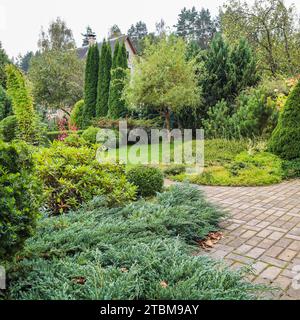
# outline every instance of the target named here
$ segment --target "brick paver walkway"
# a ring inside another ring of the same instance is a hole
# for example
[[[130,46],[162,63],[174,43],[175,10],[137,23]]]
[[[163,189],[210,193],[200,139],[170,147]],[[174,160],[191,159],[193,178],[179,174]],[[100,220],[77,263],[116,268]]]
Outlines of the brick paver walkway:
[[[300,180],[294,180],[277,185],[264,187],[220,187],[198,186],[206,195],[209,201],[223,208],[230,213],[229,218],[222,223],[224,230],[224,238],[210,251],[209,255],[215,258],[224,259],[234,268],[239,268],[246,265],[252,265],[254,269],[254,276],[250,275],[250,280],[259,283],[271,284],[281,288],[273,298],[278,299],[300,299],[300,289],[295,291],[295,285],[300,284]],[[299,279],[298,283],[295,277],[298,273]],[[166,181],[167,186],[173,182]]]

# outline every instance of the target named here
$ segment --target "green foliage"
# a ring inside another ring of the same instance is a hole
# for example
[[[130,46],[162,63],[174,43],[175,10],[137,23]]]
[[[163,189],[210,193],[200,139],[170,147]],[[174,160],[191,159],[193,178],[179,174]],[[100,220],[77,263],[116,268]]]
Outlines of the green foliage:
[[[45,51],[71,51],[76,48],[76,44],[74,39],[72,30],[66,26],[66,22],[59,17],[57,17],[56,20],[52,21],[49,26],[47,32],[42,29],[38,43],[39,49],[44,52]]]
[[[278,124],[272,135],[272,136],[269,142],[269,147],[270,151],[278,155],[284,159],[289,160],[300,158],[300,80],[298,83],[290,94],[287,100],[283,110],[280,116]]]
[[[251,2],[235,0],[228,0],[225,5],[221,17],[221,28],[224,35],[231,43],[235,43],[241,38],[247,38],[258,58],[258,67],[265,73],[273,76],[277,74],[298,74],[300,63],[298,52],[298,28],[299,22],[297,16],[296,7],[293,5],[287,6],[284,1],[274,0],[267,0]]]
[[[7,78],[6,77],[5,66],[10,63],[10,61],[5,51],[2,47],[2,43],[0,41],[0,86],[4,88],[6,88],[6,82]]]
[[[203,123],[206,135],[210,138],[224,138],[228,139],[253,138],[263,136],[268,138],[276,126],[278,119],[278,112],[276,104],[276,98],[268,96],[264,87],[260,87],[258,88],[252,88],[246,91],[243,91],[237,98],[233,107],[223,100],[208,110],[208,119],[204,120]]]
[[[181,39],[172,36],[168,37],[164,37],[157,43],[151,44],[147,40],[145,52],[143,59],[135,60],[134,67],[135,71],[126,87],[125,94],[126,99],[129,105],[134,108],[139,107],[150,106],[155,110],[164,114],[167,128],[170,129],[170,113],[180,114],[183,110],[188,109],[191,113],[193,108],[199,105],[201,101],[201,93],[198,88],[195,73],[196,65],[194,60],[187,61],[186,56],[186,43]]]
[[[222,165],[217,165],[206,168],[201,175],[191,176],[187,176],[179,175],[173,179],[181,181],[185,179],[193,183],[203,185],[234,186],[258,186],[269,185],[281,182],[283,177],[282,164],[281,159],[274,155],[266,152],[248,153],[250,152],[243,152],[236,156],[234,160],[229,163]]]
[[[203,9],[198,12],[194,6],[192,9],[188,9],[184,8],[181,12],[178,17],[178,21],[176,26],[176,34],[181,37],[188,41],[193,40],[193,43],[197,44],[197,47],[203,50],[208,49],[210,43],[213,37],[217,30],[217,23],[212,18],[209,10]]]
[[[18,128],[18,124],[16,116],[8,116],[0,122],[0,137],[3,141],[8,142],[9,142],[17,138]]]
[[[97,141],[97,135],[99,131],[99,128],[97,128],[90,126],[92,127],[87,128],[82,134],[82,138],[86,141],[91,144],[95,144]]]
[[[139,165],[131,169],[127,173],[127,180],[139,188],[137,190],[140,196],[144,197],[148,197],[153,196],[157,193],[162,191],[164,182],[164,178],[162,172],[157,168]]]
[[[89,125],[90,121],[96,116],[97,94],[98,79],[99,65],[99,52],[98,45],[91,45],[89,48],[86,64],[85,76],[84,95],[84,103],[85,101],[84,110],[84,121],[85,125]]]
[[[38,119],[33,106],[33,99],[26,83],[23,75],[15,66],[11,65],[6,65],[7,81],[7,92],[11,99],[13,107],[13,111],[16,117],[18,125],[18,137],[23,140],[29,143],[35,144],[39,142],[41,138],[40,136]]]
[[[130,38],[138,54],[140,55],[143,53],[144,47],[144,41],[148,34],[146,23],[140,21],[135,24],[136,25],[131,25],[130,29],[128,30],[127,34]]]
[[[34,56],[31,60],[28,76],[33,85],[33,93],[35,102],[53,110],[64,110],[69,107],[74,105],[77,101],[83,97],[83,89],[84,61],[79,59],[75,50],[48,50]]]
[[[12,107],[10,98],[7,96],[6,92],[0,84],[0,121],[12,114]]]
[[[109,100],[109,107],[108,116],[113,119],[125,118],[126,112],[125,102],[122,96],[124,88],[127,75],[127,71],[128,67],[127,62],[127,54],[124,41],[121,45],[116,45],[114,50],[114,54],[112,66],[110,87]]]
[[[118,300],[173,299],[218,300],[227,299],[255,299],[261,287],[249,283],[243,280],[243,272],[230,271],[225,265],[202,256],[192,255],[196,248],[187,245],[203,238],[210,231],[216,231],[219,219],[224,215],[208,204],[198,190],[188,186],[176,186],[152,202],[141,201],[119,209],[107,209],[103,201],[96,201],[69,215],[44,219],[40,224],[37,235],[29,240],[23,254],[24,258],[11,267],[8,274],[10,286],[7,291],[7,299],[81,300],[88,299],[102,300],[111,299]],[[186,201],[182,203],[182,195]],[[162,280],[166,285],[162,286]]]
[[[104,40],[101,48],[101,52],[99,66],[98,83],[97,96],[96,117],[103,117],[107,116],[109,105],[108,107],[109,99],[109,91],[111,78],[112,56],[111,47],[109,43]]]
[[[1,214],[0,219],[0,262],[11,259],[15,253],[21,249],[25,241],[32,233],[35,227],[37,217],[40,204],[40,186],[34,173],[35,171],[31,153],[26,144],[22,142],[11,144],[6,144],[0,140],[0,210]]]
[[[272,100],[272,98],[267,96],[262,87],[257,89],[251,89],[248,91],[241,93],[236,102],[237,104],[237,110],[233,117],[233,121],[235,129],[235,137],[241,136],[242,137],[250,137],[250,138],[262,136],[266,137],[270,136],[272,132],[276,126],[278,119],[278,112],[275,101]]]
[[[76,147],[78,148],[83,146],[87,146],[88,144],[86,140],[82,138],[79,134],[75,133],[74,135],[74,133],[69,135],[63,140],[63,143],[70,147]]]
[[[84,146],[79,148],[69,147],[64,143],[55,141],[50,148],[43,149],[36,154],[39,176],[44,183],[44,192],[46,200],[46,204],[53,214],[59,214],[78,207],[82,203],[91,199],[95,196],[100,195],[107,194],[111,205],[121,204],[134,198],[135,194],[135,188],[127,182],[123,166],[119,165],[101,164],[96,161],[96,151]]]
[[[207,115],[207,119],[203,120],[203,127],[205,131],[205,135],[211,139],[221,138],[228,139],[235,137],[236,132],[235,131],[234,124],[231,116],[232,108],[229,107],[228,103],[224,100],[219,102],[213,107],[209,108]]]
[[[282,165],[285,178],[289,179],[294,178],[300,178],[300,159],[293,159],[295,160],[287,161],[283,161],[283,165]]]
[[[63,133],[60,131],[48,131],[46,135],[49,141],[53,142],[54,140],[58,140],[60,135]],[[67,130],[63,132],[65,133],[65,134],[69,136],[69,135],[73,135],[74,133],[74,131],[72,130]],[[77,136],[78,135],[80,135],[84,132],[81,130],[80,130],[76,131]]]
[[[232,69],[234,79],[233,88],[233,95],[237,95],[243,90],[248,87],[254,86],[258,83],[259,79],[256,68],[257,68],[257,62],[251,49],[246,39],[242,38],[236,45],[232,47],[230,55],[230,61],[232,65],[233,71]]]
[[[186,169],[186,165],[174,164],[167,167],[163,170],[164,175],[167,176],[172,176],[179,175],[185,173]]]
[[[83,115],[84,109],[84,100],[79,100],[74,106],[73,108],[70,116],[71,124],[76,126],[78,128],[83,129],[84,125],[84,113]]]
[[[217,33],[207,53],[204,57],[204,64],[206,71],[204,75],[200,75],[200,83],[203,87],[203,91],[206,104],[209,108],[213,106],[223,99],[227,102],[233,102],[235,98],[241,91],[249,86],[255,85],[259,79],[256,72],[256,61],[250,48],[247,42],[243,39],[235,46],[230,46],[228,42],[224,40],[223,36]]]

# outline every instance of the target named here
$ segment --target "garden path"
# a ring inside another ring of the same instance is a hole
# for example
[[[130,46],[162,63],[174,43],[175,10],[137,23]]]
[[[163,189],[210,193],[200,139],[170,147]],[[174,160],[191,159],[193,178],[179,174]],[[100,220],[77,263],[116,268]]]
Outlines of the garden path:
[[[253,266],[254,274],[250,276],[250,280],[257,283],[271,284],[280,288],[273,296],[274,299],[300,299],[300,180],[292,180],[277,185],[262,187],[226,187],[196,186],[201,190],[203,190],[209,201],[221,207],[230,213],[229,218],[222,222],[221,226],[224,230],[224,238],[206,254],[217,259],[224,259],[232,268],[239,268],[249,264]],[[165,183],[167,186],[175,183],[166,179]]]

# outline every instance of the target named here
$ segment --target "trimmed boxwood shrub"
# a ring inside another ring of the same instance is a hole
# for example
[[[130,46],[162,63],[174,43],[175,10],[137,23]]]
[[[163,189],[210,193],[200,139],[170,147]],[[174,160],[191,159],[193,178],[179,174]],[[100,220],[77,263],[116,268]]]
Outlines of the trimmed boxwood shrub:
[[[157,168],[140,165],[130,169],[127,173],[127,177],[128,181],[138,187],[138,194],[143,197],[148,197],[153,196],[157,193],[162,191],[164,182],[164,178],[162,172]]]
[[[48,132],[47,133],[47,137],[52,143],[54,140],[58,140],[58,137],[62,134],[61,131],[50,131]],[[64,132],[68,135],[73,135],[75,131],[69,130]],[[76,134],[80,135],[84,132],[82,130],[78,130],[77,132],[76,130]]]
[[[97,135],[99,131],[99,128],[97,128],[90,126],[92,127],[87,128],[82,134],[82,138],[88,142],[88,143],[95,144],[97,139]]]
[[[271,138],[269,142],[269,147],[270,151],[287,160],[291,160],[295,159],[300,158],[300,80],[294,89],[289,96],[282,112],[277,126],[273,133]]]
[[[40,203],[41,187],[36,177],[34,164],[31,153],[25,143],[21,142],[10,144],[0,141],[0,261],[11,259],[15,253],[21,249],[26,239],[33,233],[38,215]]]

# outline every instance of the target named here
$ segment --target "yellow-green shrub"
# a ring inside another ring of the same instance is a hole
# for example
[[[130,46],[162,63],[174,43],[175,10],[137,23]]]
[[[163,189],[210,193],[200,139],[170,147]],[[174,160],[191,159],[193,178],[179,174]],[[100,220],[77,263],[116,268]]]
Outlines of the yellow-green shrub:
[[[70,147],[61,142],[55,141],[50,148],[45,148],[36,154],[39,175],[44,183],[44,193],[46,200],[47,207],[55,214],[62,213],[74,208],[98,195],[107,195],[109,200],[110,205],[119,205],[135,198],[135,187],[130,184],[126,179],[124,166],[112,164],[101,164],[96,161],[96,150],[84,146],[78,148],[74,147]]]

